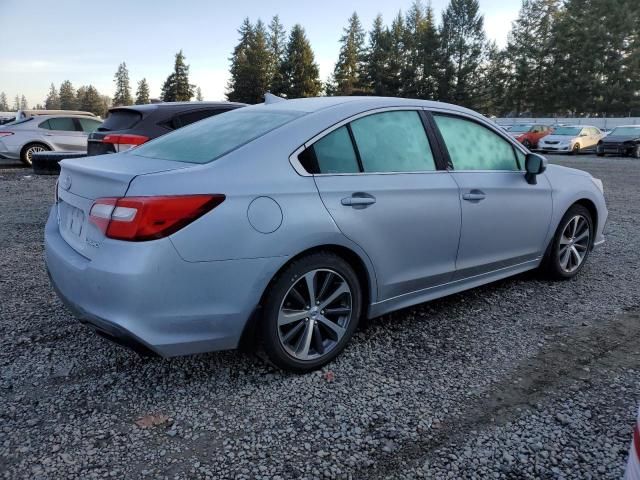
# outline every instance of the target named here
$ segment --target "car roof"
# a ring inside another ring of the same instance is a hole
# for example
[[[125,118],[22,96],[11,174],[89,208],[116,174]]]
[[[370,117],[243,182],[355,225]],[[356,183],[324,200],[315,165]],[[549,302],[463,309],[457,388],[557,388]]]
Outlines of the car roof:
[[[216,101],[196,101],[192,102],[188,101],[183,101],[179,102],[166,102],[136,105],[132,105],[111,107],[108,111],[127,110],[131,110],[143,113],[148,113],[155,110],[164,109],[183,108],[187,107],[192,108],[214,106],[218,106],[222,107],[227,106],[245,106],[246,104],[234,102]]]
[[[640,125],[636,125],[638,124],[634,125],[620,125],[612,128],[640,128]]]
[[[91,120],[101,122],[103,122],[103,120],[97,117],[90,117],[85,115],[77,114],[56,114],[52,115],[38,115],[29,118],[33,118],[37,121],[53,118],[62,118],[60,117],[77,118]]]

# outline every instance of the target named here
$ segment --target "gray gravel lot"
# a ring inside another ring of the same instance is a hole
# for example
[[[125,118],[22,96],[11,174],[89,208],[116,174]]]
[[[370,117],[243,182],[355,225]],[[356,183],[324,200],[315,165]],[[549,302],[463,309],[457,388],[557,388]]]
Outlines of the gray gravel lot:
[[[227,352],[167,360],[143,359],[98,337],[79,324],[62,306],[50,287],[43,265],[43,225],[53,197],[54,178],[30,176],[28,169],[0,167],[0,478],[67,478],[339,478],[376,479],[387,478],[618,479],[622,476],[640,392],[640,296],[638,291],[640,238],[640,161],[630,159],[582,157],[552,157],[553,162],[585,169],[604,181],[610,214],[606,244],[594,253],[582,274],[572,281],[555,283],[527,274],[373,320],[359,331],[344,354],[321,372],[301,376],[277,372],[247,353]]]

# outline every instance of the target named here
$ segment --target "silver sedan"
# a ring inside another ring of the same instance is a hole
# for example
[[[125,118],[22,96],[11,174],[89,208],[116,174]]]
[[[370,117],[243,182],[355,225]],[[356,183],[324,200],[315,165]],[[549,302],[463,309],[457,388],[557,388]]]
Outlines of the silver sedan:
[[[582,171],[548,164],[478,113],[457,106],[418,100],[366,97],[334,97],[291,100],[247,107],[201,121],[123,153],[62,162],[56,203],[51,210],[45,233],[46,263],[58,295],[86,323],[102,335],[135,348],[169,356],[236,348],[244,338],[257,338],[274,364],[295,371],[309,371],[328,363],[345,348],[359,321],[538,268],[555,279],[570,279],[582,270],[592,248],[602,243],[607,213],[601,181]]]
[[[32,165],[32,154],[43,151],[86,152],[88,135],[101,125],[102,121],[92,117],[77,115],[43,115],[39,116],[33,116],[4,125],[0,129],[0,158],[21,160],[28,165]]]

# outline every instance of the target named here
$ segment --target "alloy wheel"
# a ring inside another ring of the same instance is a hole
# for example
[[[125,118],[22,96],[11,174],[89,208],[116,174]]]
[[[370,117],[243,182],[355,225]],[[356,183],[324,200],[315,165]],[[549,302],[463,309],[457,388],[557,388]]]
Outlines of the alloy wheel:
[[[569,220],[564,229],[560,238],[558,255],[561,269],[567,273],[571,273],[577,270],[582,264],[588,252],[591,234],[589,221],[582,215],[575,215]]]
[[[299,360],[314,360],[324,356],[334,349],[344,336],[352,319],[352,293],[349,285],[342,275],[331,269],[315,269],[299,277],[288,290],[281,304],[277,319],[279,340],[288,354]]]
[[[32,163],[32,158],[34,153],[42,152],[47,150],[44,147],[36,145],[33,146],[28,148],[25,153],[25,157],[27,161],[31,166]]]

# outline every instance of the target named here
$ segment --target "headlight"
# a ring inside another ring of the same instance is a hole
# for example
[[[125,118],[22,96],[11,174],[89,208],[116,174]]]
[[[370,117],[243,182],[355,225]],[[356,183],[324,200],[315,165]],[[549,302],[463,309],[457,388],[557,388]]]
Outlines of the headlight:
[[[602,194],[604,194],[603,182],[599,179],[592,177],[591,178],[592,182],[593,182]]]

